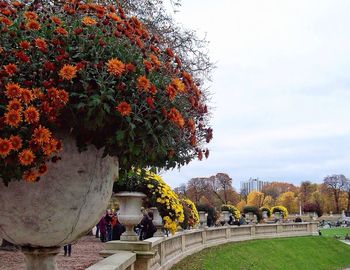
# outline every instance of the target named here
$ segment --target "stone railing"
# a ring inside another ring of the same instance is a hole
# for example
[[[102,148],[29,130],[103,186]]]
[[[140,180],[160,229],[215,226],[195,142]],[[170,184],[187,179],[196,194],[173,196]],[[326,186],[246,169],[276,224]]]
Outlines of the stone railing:
[[[317,227],[317,223],[293,223],[271,224],[214,227],[201,229],[187,230],[168,237],[155,237],[142,241],[111,241],[106,243],[106,250],[102,251],[101,255],[107,258],[88,268],[88,270],[166,270],[182,259],[205,248],[231,242],[243,241],[255,239],[286,237],[314,235],[318,235]]]

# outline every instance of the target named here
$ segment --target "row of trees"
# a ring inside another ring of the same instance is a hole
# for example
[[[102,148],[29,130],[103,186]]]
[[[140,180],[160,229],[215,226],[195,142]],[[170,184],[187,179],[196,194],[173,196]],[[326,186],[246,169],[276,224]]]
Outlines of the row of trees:
[[[320,216],[325,212],[341,213],[342,210],[350,211],[350,180],[341,174],[337,175],[326,176],[321,184],[313,183],[309,181],[302,181],[299,187],[290,183],[278,182],[273,182],[264,186],[261,191],[253,191],[248,194],[244,190],[239,193],[232,187],[232,178],[227,174],[223,173],[219,173],[209,177],[192,178],[187,184],[183,184],[174,189],[178,195],[187,197],[197,204],[208,204],[220,209],[221,204],[231,204],[236,206],[241,211],[246,205],[254,206],[259,208],[263,206],[271,207],[277,205],[281,205],[287,208],[290,213],[299,213],[300,209],[304,212],[316,212]]]

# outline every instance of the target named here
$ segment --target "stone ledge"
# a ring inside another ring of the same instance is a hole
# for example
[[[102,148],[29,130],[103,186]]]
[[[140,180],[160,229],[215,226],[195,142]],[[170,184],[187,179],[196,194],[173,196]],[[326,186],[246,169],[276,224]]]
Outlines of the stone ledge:
[[[136,259],[136,254],[132,252],[126,251],[115,251],[114,254],[108,257],[89,267],[85,270],[125,270],[129,269],[132,270],[133,268],[133,264],[135,263]]]

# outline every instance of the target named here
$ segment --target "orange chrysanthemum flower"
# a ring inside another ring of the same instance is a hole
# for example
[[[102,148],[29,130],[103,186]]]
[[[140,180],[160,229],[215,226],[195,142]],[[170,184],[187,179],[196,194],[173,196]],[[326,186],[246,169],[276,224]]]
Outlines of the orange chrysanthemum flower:
[[[65,80],[71,80],[76,77],[77,67],[72,65],[67,64],[63,66],[60,71],[59,74],[60,77]]]
[[[13,127],[18,127],[18,126],[21,121],[21,115],[19,111],[11,110],[4,114],[5,119],[5,123],[10,126]]]
[[[68,92],[67,92],[64,90],[59,90],[58,95],[58,97],[61,103],[62,102],[64,104],[66,104],[67,103],[69,99],[69,95]]]
[[[144,76],[139,76],[137,80],[137,87],[140,91],[145,90],[143,91],[148,91],[151,85],[149,80],[143,75]]]
[[[52,16],[51,19],[55,24],[60,25],[62,24],[62,22],[58,17],[54,16]]]
[[[179,92],[184,92],[185,90],[185,86],[183,82],[179,79],[178,78],[174,78],[171,83],[175,89]]]
[[[168,114],[168,116],[171,122],[172,122],[181,128],[184,126],[185,122],[180,112],[175,108],[171,108]]]
[[[3,23],[8,26],[11,26],[13,23],[11,20],[5,17],[0,17],[0,22]]]
[[[48,50],[47,49],[47,44],[45,40],[41,38],[36,38],[35,40],[35,44],[38,49],[42,51]]]
[[[20,97],[21,93],[21,87],[16,83],[7,83],[5,87],[6,91],[5,90],[5,94],[7,98],[12,99]]]
[[[151,54],[150,57],[150,59],[153,64],[154,65],[158,67],[162,66],[161,65],[161,63],[158,59],[158,57],[153,54]]]
[[[121,21],[121,19],[116,13],[112,12],[110,14],[109,12],[106,16],[111,19],[117,22]]]
[[[14,74],[17,70],[17,66],[15,64],[11,63],[7,65],[5,65],[3,66],[5,71],[6,71],[6,73],[10,76],[14,75]]]
[[[16,151],[20,150],[22,147],[22,141],[21,137],[17,135],[15,136],[11,135],[10,138],[10,140],[12,147],[13,150]]]
[[[23,149],[18,155],[18,157],[20,164],[26,166],[32,164],[35,158],[35,156],[31,149]]]
[[[27,29],[31,30],[35,30],[35,31],[40,29],[41,28],[40,24],[36,21],[35,20],[31,20],[27,22],[26,27]]]
[[[37,144],[42,145],[45,143],[49,143],[51,138],[51,132],[46,128],[40,125],[37,129],[36,127],[35,129],[32,136],[33,141]]]
[[[120,76],[125,70],[125,64],[119,60],[115,58],[113,58],[109,60],[106,65],[107,65],[107,68],[108,72],[116,76]]]
[[[22,111],[22,107],[21,102],[17,99],[12,99],[14,100],[10,100],[6,108],[7,108],[8,111],[13,110],[18,111]]]
[[[10,152],[12,149],[11,141],[8,139],[4,139],[0,138],[0,154],[2,157],[6,157]]]
[[[13,3],[12,1],[12,5],[17,8],[22,7],[24,4],[18,1],[14,1]]]
[[[38,173],[33,170],[28,170],[23,173],[23,179],[27,182],[31,182],[29,183],[35,182],[38,178]]]
[[[131,114],[131,108],[130,104],[129,104],[126,102],[121,102],[116,108],[117,111],[123,116],[127,116]]]
[[[30,124],[37,123],[39,121],[39,117],[40,115],[37,109],[33,106],[29,106],[24,112],[24,117],[26,122]]]
[[[190,118],[187,123],[188,127],[192,134],[193,133],[195,132],[195,124],[193,118]]]
[[[153,68],[152,63],[150,61],[146,60],[144,60],[143,63],[146,71],[148,71],[148,72],[152,70]]]
[[[58,141],[54,139],[50,139],[49,142],[42,145],[42,150],[45,155],[48,156],[50,155],[56,151],[57,151],[57,147]]]
[[[28,20],[35,20],[39,17],[38,16],[35,12],[30,11],[26,11],[25,13],[24,11],[24,17]]]
[[[26,104],[29,104],[34,98],[32,91],[26,88],[22,88],[20,96],[20,100]]]
[[[97,23],[96,20],[88,16],[85,16],[82,20],[82,22],[84,25],[91,26],[96,24]]]
[[[46,164],[42,164],[41,166],[40,164],[38,171],[39,175],[43,175],[46,174],[47,170],[48,172],[48,166]]]
[[[171,85],[168,85],[166,89],[166,91],[170,101],[173,101],[175,99],[177,92],[175,88]]]
[[[58,27],[55,29],[55,33],[65,36],[69,35],[68,34],[68,32],[62,27]]]

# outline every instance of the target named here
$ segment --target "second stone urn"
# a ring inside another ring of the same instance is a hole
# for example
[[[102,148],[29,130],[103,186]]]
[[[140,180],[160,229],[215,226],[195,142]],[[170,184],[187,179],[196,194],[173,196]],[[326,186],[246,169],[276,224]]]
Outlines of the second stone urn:
[[[140,239],[134,229],[135,226],[142,220],[143,214],[141,210],[142,204],[142,199],[147,196],[143,193],[137,192],[131,192],[126,191],[122,192],[115,193],[119,203],[119,213],[118,218],[121,224],[125,226],[126,230],[121,236],[120,240],[131,241],[136,241]]]

